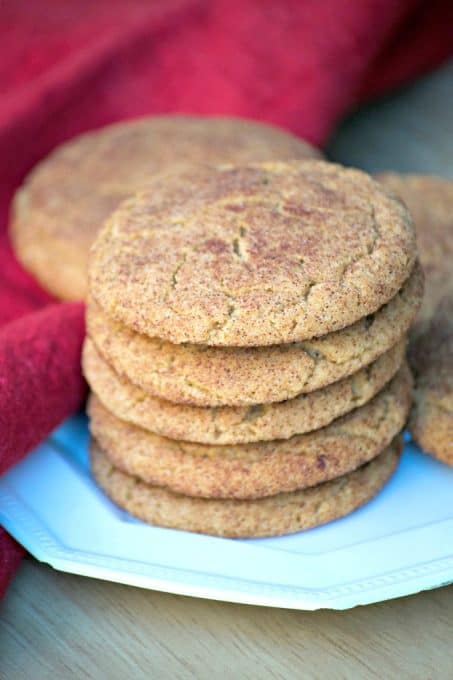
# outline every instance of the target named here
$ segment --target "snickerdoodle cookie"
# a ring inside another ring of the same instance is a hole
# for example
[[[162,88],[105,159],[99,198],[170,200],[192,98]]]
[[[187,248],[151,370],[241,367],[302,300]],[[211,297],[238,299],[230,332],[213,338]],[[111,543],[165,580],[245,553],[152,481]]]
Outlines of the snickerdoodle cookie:
[[[420,256],[426,275],[426,292],[419,319],[410,337],[410,358],[416,381],[414,410],[411,417],[410,428],[414,438],[425,451],[453,466],[453,180],[432,176],[385,173],[378,178],[404,200],[414,219]]]
[[[419,326],[429,320],[441,299],[449,295],[453,296],[453,180],[434,176],[422,175],[406,175],[388,172],[378,175],[378,179],[395,192],[405,203],[413,217],[420,259],[425,273],[425,294],[419,318]]]
[[[415,440],[426,452],[453,466],[453,295],[441,301],[424,331],[412,344],[410,350],[410,358],[415,373],[416,385],[414,396],[414,407],[410,422],[410,430]]]
[[[91,442],[91,465],[94,478],[111,499],[121,507],[144,521],[161,526],[227,537],[260,537],[287,534],[317,526],[348,514],[371,499],[383,486],[397,466],[401,449],[401,441],[397,437],[386,450],[369,463],[344,476],[308,489],[255,500],[223,500],[187,497],[146,483],[115,468],[96,441]]]
[[[153,177],[145,190],[124,201],[106,222],[92,249],[89,268],[90,294],[111,318],[143,334],[176,343],[189,342],[197,344],[229,346],[259,346],[306,340],[343,328],[374,312],[396,295],[410,275],[416,256],[415,237],[410,216],[400,201],[363,172],[320,161],[291,161],[209,167],[196,165]]]

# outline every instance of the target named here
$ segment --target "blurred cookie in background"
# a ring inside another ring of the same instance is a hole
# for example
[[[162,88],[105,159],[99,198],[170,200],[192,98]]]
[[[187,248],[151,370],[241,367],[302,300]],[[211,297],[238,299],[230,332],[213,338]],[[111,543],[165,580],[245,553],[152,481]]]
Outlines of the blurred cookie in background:
[[[77,137],[58,147],[30,173],[17,193],[13,204],[10,233],[16,255],[24,267],[35,276],[44,288],[57,297],[66,300],[84,299],[86,292],[86,274],[88,251],[103,222],[122,200],[142,186],[152,174],[186,162],[211,163],[298,159],[321,157],[321,153],[308,143],[276,127],[238,118],[169,115],[140,119],[112,125]]]
[[[416,229],[419,254],[425,274],[425,292],[424,301],[419,316],[418,328],[431,318],[438,304],[443,297],[453,293],[453,180],[434,176],[410,174],[406,175],[389,172],[385,172],[376,177],[401,198],[408,208],[413,218]]]
[[[453,466],[453,180],[433,176],[415,175],[402,175],[390,172],[379,175],[378,179],[398,195],[407,206],[414,219],[420,258],[425,271],[425,296],[418,322],[411,335],[409,356],[416,382],[414,407],[410,423],[410,430],[417,443],[427,452]]]
[[[436,309],[429,323],[422,334],[412,343],[409,354],[414,371],[416,382],[413,411],[410,422],[410,430],[417,443],[427,452],[453,466],[453,295],[443,299]]]

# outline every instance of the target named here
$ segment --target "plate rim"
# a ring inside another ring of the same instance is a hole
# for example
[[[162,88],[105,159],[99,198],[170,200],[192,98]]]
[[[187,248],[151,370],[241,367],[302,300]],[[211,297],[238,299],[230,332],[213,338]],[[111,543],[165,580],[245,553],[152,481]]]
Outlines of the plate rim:
[[[48,563],[55,569],[62,571],[174,594],[245,604],[303,610],[313,610],[325,608],[342,610],[404,596],[453,583],[453,556],[439,558],[348,584],[342,584],[324,588],[309,588],[302,586],[259,582],[233,576],[205,573],[174,565],[170,566],[110,556],[65,546],[34,513],[16,498],[8,483],[3,480],[0,492],[0,499],[7,512],[0,510],[0,524],[39,561]]]

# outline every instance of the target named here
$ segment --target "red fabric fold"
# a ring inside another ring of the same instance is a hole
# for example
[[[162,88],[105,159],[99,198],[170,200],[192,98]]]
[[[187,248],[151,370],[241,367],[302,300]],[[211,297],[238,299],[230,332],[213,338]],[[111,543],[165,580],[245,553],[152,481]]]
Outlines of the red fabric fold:
[[[29,450],[64,419],[79,408],[85,394],[85,384],[80,371],[80,359],[84,330],[84,303],[64,303],[50,305],[5,325],[0,331],[0,430],[2,434],[0,441],[0,474],[17,461],[18,455]]]
[[[140,115],[165,112],[220,113],[240,115],[276,123],[318,144],[324,141],[338,119],[360,98],[374,95],[436,65],[451,52],[451,2],[447,0],[423,3],[418,0],[170,0],[164,3],[115,0],[3,0],[0,11],[0,167],[2,182],[0,198],[0,421],[2,428],[0,472],[6,469],[47,436],[58,423],[82,404],[85,389],[80,372],[80,349],[83,337],[83,305],[57,304],[17,265],[8,243],[6,229],[9,198],[28,170],[57,144],[78,133],[114,121]],[[20,559],[21,550],[0,528],[0,596]]]

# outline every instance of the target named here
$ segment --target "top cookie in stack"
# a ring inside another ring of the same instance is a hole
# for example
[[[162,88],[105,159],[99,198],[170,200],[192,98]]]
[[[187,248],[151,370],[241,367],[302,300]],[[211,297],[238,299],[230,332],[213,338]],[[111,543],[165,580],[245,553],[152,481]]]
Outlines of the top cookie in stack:
[[[92,248],[89,270],[88,338],[84,349],[84,369],[94,394],[90,402],[94,475],[112,498],[138,516],[164,525],[230,536],[252,536],[285,533],[318,524],[351,511],[377,491],[394,468],[398,455],[398,436],[408,415],[411,381],[404,363],[404,338],[421,302],[422,284],[411,221],[404,207],[366,174],[320,161],[289,161],[211,167],[195,165],[151,178],[146,189],[124,202],[110,218]]]
[[[17,194],[14,202],[11,230],[11,237],[18,259],[39,280],[43,287],[59,298],[69,300],[84,299],[86,294],[86,269],[89,249],[103,222],[122,200],[139,188],[151,173],[189,161],[212,163],[223,161],[232,162],[260,161],[274,159],[300,159],[321,156],[320,152],[309,144],[275,127],[241,119],[217,117],[210,118],[175,115],[147,118],[113,125],[78,137],[59,147],[32,171]]]
[[[414,267],[416,251],[414,231],[406,210],[363,173],[323,162],[270,163],[212,168],[195,166],[156,178],[143,193],[126,202],[114,213],[93,249],[90,267],[90,294],[109,316],[138,332],[175,343],[189,343],[219,346],[263,346],[307,340],[345,327],[374,312],[396,295]]]

